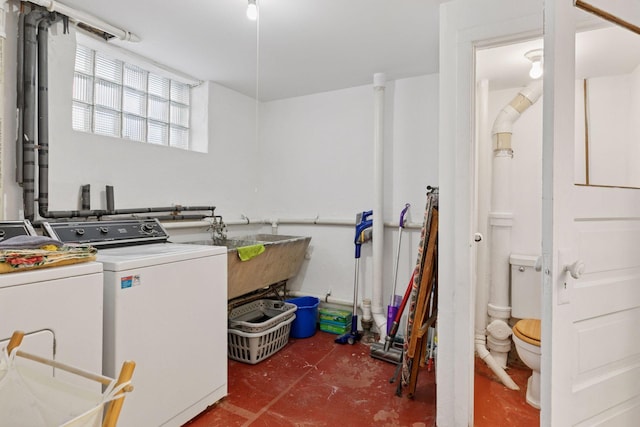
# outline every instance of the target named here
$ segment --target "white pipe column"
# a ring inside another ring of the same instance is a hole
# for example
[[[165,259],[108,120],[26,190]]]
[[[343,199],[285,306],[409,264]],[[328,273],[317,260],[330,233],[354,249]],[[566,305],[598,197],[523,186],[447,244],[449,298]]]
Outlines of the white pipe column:
[[[383,191],[384,183],[384,176],[383,172],[384,164],[384,104],[386,77],[384,73],[375,73],[374,78],[374,196],[372,238],[373,272],[372,312],[374,321],[380,335],[380,339],[383,343],[386,336],[386,314],[383,308],[382,297],[383,258],[384,243],[384,218],[383,214],[384,202],[384,195]]]
[[[506,387],[513,390],[519,390],[518,386],[499,363],[493,358],[486,345],[487,337],[486,333],[489,295],[489,268],[487,248],[479,245],[477,253],[476,299],[475,334],[475,350],[477,354],[487,365]],[[478,155],[484,158],[484,153],[488,154],[491,143],[488,114],[489,85],[487,80],[482,80],[479,84],[477,89],[478,129]],[[485,202],[483,198],[478,197],[478,218],[480,226],[479,231],[487,234],[484,225],[488,222],[484,215],[489,209],[489,202]],[[481,168],[477,166],[480,189],[484,189],[490,186],[489,167]]]
[[[488,310],[490,323],[487,327],[487,345],[496,363],[502,367],[506,367],[508,353],[511,347],[510,337],[512,332],[508,323],[511,313],[510,301],[509,260],[511,249],[511,233],[513,222],[510,179],[511,163],[513,156],[513,151],[511,147],[512,125],[520,117],[521,113],[535,103],[542,93],[542,81],[535,81],[520,91],[516,97],[506,106],[501,110],[496,119],[492,130],[493,140],[493,162],[491,208],[489,215],[490,231],[490,286]]]

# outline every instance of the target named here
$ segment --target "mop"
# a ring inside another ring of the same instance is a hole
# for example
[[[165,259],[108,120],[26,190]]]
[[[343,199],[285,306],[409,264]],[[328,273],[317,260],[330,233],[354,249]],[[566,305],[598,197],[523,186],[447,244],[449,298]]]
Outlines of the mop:
[[[358,296],[359,258],[360,260],[361,244],[371,239],[370,233],[366,233],[367,230],[372,227],[373,223],[372,216],[373,212],[370,210],[358,214],[356,218],[356,231],[354,240],[355,246],[355,265],[353,306],[351,330],[335,339],[335,342],[339,344],[353,344],[361,338],[361,335],[358,330],[357,304]]]

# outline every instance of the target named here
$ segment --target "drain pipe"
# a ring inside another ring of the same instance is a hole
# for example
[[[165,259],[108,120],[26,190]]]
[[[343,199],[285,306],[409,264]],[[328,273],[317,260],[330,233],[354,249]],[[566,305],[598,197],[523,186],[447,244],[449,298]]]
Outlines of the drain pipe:
[[[380,341],[384,343],[386,336],[386,315],[383,308],[382,297],[382,285],[384,250],[384,195],[383,191],[384,185],[384,177],[383,173],[384,163],[384,108],[386,77],[384,73],[375,73],[374,78],[374,204],[373,208],[374,216],[372,231],[373,282],[371,312],[380,336]]]
[[[37,47],[37,31],[39,22],[49,15],[47,11],[33,10],[24,17],[24,65],[24,107],[22,113],[22,135],[18,135],[22,141],[21,147],[22,153],[22,175],[24,210],[24,218],[33,221],[35,214],[35,151],[36,147],[35,142],[36,128],[35,130],[37,104],[36,81]]]
[[[508,353],[511,347],[510,337],[512,332],[508,322],[511,315],[510,299],[509,262],[509,257],[511,250],[511,233],[513,222],[510,179],[511,161],[513,157],[513,151],[511,147],[512,127],[524,111],[536,102],[542,94],[542,81],[534,81],[519,92],[511,102],[503,108],[496,118],[492,129],[493,145],[491,210],[489,214],[490,235],[490,281],[488,310],[489,318],[489,324],[487,328],[487,345],[496,364],[501,367],[506,367]]]
[[[37,41],[37,55],[38,61],[37,68],[38,90],[37,104],[38,116],[38,142],[37,146],[38,156],[38,204],[40,216],[48,211],[49,165],[49,128],[48,124],[49,116],[48,79],[48,28],[59,18],[54,14],[49,14],[50,19],[45,19],[41,20],[38,26]],[[85,191],[83,188],[83,196],[85,195]],[[87,186],[86,192],[90,191]],[[83,197],[83,207],[85,205]]]
[[[17,108],[17,128],[15,146],[16,159],[15,168],[15,178],[17,183],[22,186],[23,182],[23,134],[23,114],[25,102],[24,95],[24,49],[25,51],[24,35],[25,13],[20,12],[18,19],[17,46],[17,65],[16,69],[17,73],[16,86],[17,100],[16,104]],[[26,7],[23,2],[20,7]]]
[[[475,350],[477,354],[487,365],[505,386],[513,390],[519,390],[518,386],[506,372],[503,367],[498,364],[488,350],[486,346],[486,339],[487,315],[489,297],[488,276],[486,270],[489,268],[484,268],[486,256],[482,257],[483,252],[479,246],[478,251],[478,273],[476,279],[477,286],[476,291],[475,334]],[[489,140],[488,117],[487,111],[488,107],[488,81],[483,79],[478,88],[478,106],[479,116],[478,120],[479,126],[478,136],[480,140],[480,151],[490,144]]]

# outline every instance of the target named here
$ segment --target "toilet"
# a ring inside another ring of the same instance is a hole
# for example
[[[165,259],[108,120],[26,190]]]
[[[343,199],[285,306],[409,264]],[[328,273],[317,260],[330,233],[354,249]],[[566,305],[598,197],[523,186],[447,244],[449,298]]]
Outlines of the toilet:
[[[510,258],[511,270],[511,316],[520,320],[512,327],[513,339],[518,356],[532,370],[532,374],[527,383],[526,398],[527,403],[536,408],[540,409],[540,373],[541,351],[540,343],[541,331],[541,291],[542,286],[540,272],[535,270],[536,261],[538,257],[534,256],[512,254]]]

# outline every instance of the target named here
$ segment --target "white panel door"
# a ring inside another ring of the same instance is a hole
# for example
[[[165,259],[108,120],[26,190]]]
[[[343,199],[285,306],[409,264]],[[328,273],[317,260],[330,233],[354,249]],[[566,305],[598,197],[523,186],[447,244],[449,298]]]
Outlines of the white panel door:
[[[544,307],[542,341],[542,402],[541,425],[562,426],[602,425],[629,426],[640,424],[640,342],[638,332],[640,321],[640,190],[628,188],[587,187],[574,185],[574,67],[575,31],[579,17],[571,0],[558,0],[545,3],[545,60],[543,174],[543,231]],[[618,1],[629,4],[638,2]]]

